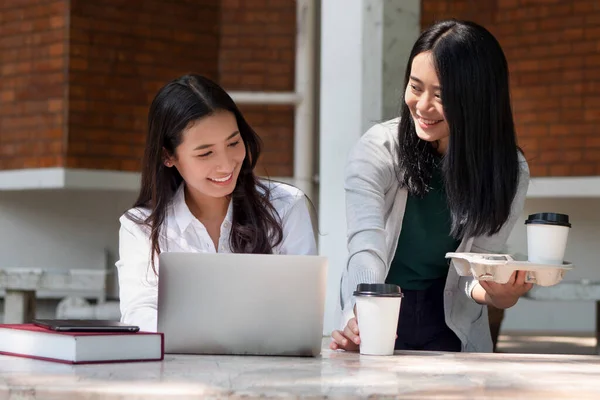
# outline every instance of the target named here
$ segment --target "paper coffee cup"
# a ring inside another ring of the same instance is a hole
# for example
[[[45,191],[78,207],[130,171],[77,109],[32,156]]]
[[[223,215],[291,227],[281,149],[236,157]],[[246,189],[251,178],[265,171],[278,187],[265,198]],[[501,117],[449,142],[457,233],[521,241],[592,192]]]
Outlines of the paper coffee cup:
[[[360,353],[366,355],[393,355],[400,308],[403,295],[399,287],[395,285],[385,284],[359,284],[354,294],[356,298],[356,308],[360,340]]]
[[[526,221],[527,229],[528,260],[534,263],[559,265],[563,264],[569,231],[571,227],[568,215],[555,213],[541,213],[531,214]]]

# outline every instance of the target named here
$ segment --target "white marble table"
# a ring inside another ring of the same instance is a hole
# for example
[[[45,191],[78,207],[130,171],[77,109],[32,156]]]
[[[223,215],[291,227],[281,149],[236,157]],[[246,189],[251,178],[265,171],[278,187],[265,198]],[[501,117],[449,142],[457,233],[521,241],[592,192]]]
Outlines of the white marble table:
[[[163,362],[71,366],[19,358],[0,356],[0,399],[62,399],[217,399],[292,398],[315,399],[437,398],[452,399],[518,398],[537,399],[600,399],[600,356],[577,356],[497,354],[459,354],[435,352],[402,352],[390,357],[377,357],[324,350],[320,358],[234,357],[230,356],[183,356],[167,355]]]

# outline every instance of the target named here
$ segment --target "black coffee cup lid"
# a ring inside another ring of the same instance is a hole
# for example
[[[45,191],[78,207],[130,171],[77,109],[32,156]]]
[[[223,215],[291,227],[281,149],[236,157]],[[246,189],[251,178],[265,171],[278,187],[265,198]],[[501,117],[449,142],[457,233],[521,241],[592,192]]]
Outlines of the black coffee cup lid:
[[[569,220],[569,216],[565,214],[554,213],[548,212],[530,214],[528,218],[525,222],[525,224],[534,224],[555,225],[562,226],[571,227]]]
[[[384,297],[403,297],[403,293],[401,293],[401,289],[399,286],[391,284],[369,284],[363,283],[357,285],[357,289],[354,293],[354,296]]]

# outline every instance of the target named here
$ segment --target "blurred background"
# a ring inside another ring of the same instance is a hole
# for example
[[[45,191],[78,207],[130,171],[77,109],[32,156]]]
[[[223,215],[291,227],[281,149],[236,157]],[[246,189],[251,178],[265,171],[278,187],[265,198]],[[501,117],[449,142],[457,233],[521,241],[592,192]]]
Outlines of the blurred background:
[[[348,150],[372,124],[397,116],[409,50],[422,29],[437,20],[450,17],[473,20],[487,27],[502,44],[509,62],[514,113],[519,139],[533,174],[525,210],[507,244],[507,252],[526,254],[525,217],[532,212],[549,211],[569,213],[572,224],[566,258],[577,266],[564,277],[570,283],[550,290],[540,288],[504,314],[501,349],[536,351],[551,351],[552,343],[567,343],[558,352],[595,352],[600,294],[600,179],[600,137],[596,129],[600,116],[600,0],[143,0],[0,0],[0,298],[0,312],[12,322],[36,316],[119,318],[115,262],[118,257],[118,217],[131,206],[137,194],[148,107],[157,90],[167,82],[188,72],[200,73],[218,81],[232,96],[265,143],[258,174],[293,183],[305,191],[317,207],[320,233],[319,252],[330,259],[325,325],[325,335],[338,326],[339,279],[346,259],[343,171]]]

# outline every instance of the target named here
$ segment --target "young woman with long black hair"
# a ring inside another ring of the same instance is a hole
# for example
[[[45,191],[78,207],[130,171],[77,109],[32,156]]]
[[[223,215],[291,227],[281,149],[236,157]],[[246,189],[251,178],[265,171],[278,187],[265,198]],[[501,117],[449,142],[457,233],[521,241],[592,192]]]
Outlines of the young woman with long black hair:
[[[157,302],[158,254],[163,251],[244,253],[312,255],[316,253],[316,243],[305,197],[301,191],[291,186],[259,178],[255,175],[254,170],[260,154],[261,144],[259,137],[246,121],[234,102],[222,88],[211,80],[199,75],[186,75],[169,83],[158,92],[150,107],[148,121],[148,131],[142,173],[141,189],[137,200],[131,209],[120,218],[121,226],[119,236],[120,259],[117,263],[120,291],[120,305],[123,322],[138,325],[144,331],[155,331],[157,327]]]
[[[333,332],[332,349],[357,350],[360,342],[359,325],[354,315],[353,292],[359,283],[392,283],[400,286],[404,292],[397,331],[396,349],[460,351],[492,351],[486,304],[503,309],[512,307],[532,285],[525,283],[525,272],[519,271],[504,285],[459,276],[444,255],[449,252],[501,253],[517,218],[521,215],[529,181],[528,166],[517,145],[510,100],[508,65],[499,43],[485,28],[470,22],[450,20],[437,23],[423,32],[416,42],[409,57],[405,78],[405,91],[399,118],[374,126],[359,141],[349,156],[345,177],[349,258],[340,283],[344,330]]]

